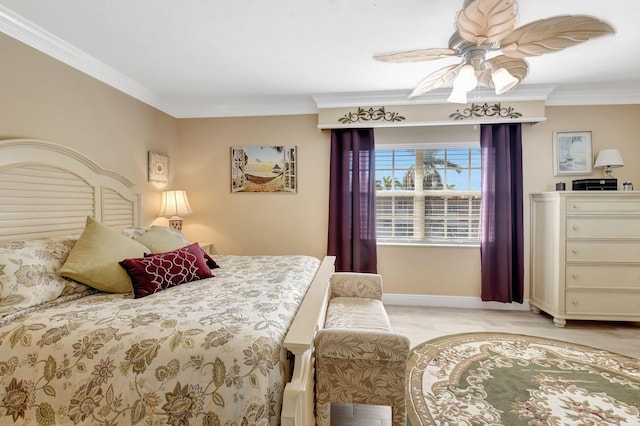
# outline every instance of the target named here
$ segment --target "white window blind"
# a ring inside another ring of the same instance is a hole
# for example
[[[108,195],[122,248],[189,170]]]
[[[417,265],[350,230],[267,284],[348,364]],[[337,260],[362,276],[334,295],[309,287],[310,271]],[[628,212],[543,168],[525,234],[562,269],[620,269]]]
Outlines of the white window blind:
[[[480,236],[480,190],[481,176],[480,149],[478,144],[456,146],[451,144],[445,147],[426,144],[418,146],[402,147],[397,146],[376,148],[376,223],[377,241],[382,242],[396,242],[426,244],[478,244]]]

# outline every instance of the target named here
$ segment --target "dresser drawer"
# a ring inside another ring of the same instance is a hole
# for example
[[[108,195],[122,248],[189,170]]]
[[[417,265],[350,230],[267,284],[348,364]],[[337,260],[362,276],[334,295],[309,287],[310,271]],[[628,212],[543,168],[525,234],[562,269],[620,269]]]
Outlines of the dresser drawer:
[[[609,315],[613,318],[617,315],[631,315],[640,316],[640,293],[625,293],[615,292],[607,293],[603,292],[577,291],[567,291],[566,296],[565,310],[567,315],[576,314],[586,314]]]
[[[620,216],[615,217],[607,216],[590,217],[586,216],[568,216],[566,219],[566,232],[567,238],[640,238],[640,217],[636,216],[630,216],[626,217]]]
[[[640,262],[640,241],[590,241],[570,240],[566,242],[565,261],[585,262],[589,261],[604,262]]]
[[[566,198],[566,206],[567,214],[596,214],[600,213],[611,214],[638,214],[640,211],[640,197],[619,198],[617,197],[587,197],[574,196]]]
[[[586,265],[567,264],[565,270],[565,281],[567,289],[574,288],[617,288],[636,289],[640,292],[640,264],[636,265],[596,265],[592,264]]]

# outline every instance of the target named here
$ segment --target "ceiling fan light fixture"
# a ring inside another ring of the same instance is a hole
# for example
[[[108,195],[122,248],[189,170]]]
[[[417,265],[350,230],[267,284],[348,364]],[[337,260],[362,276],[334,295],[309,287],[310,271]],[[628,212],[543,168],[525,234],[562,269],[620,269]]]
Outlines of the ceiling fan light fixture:
[[[463,90],[465,93],[472,90],[477,86],[478,82],[476,75],[475,68],[469,64],[465,64],[460,70],[453,84],[455,89]]]
[[[529,67],[524,58],[554,52],[584,42],[593,38],[616,33],[611,25],[594,17],[583,15],[561,15],[537,20],[516,28],[517,12],[517,0],[463,0],[463,8],[458,13],[456,19],[456,29],[450,38],[448,48],[437,48],[417,49],[373,56],[376,60],[400,63],[426,61],[448,57],[458,56],[462,59],[461,63],[444,67],[429,74],[420,81],[409,97],[417,96],[453,80],[454,92],[450,98],[462,99],[458,91],[470,92],[478,84],[485,87],[494,87],[497,95],[503,94],[520,84],[527,75]],[[487,60],[487,54],[499,51],[502,53]]]
[[[515,77],[507,70],[501,67],[495,70],[491,73],[496,95],[499,95],[507,92],[517,85],[520,81]]]
[[[453,89],[447,101],[447,102],[465,104],[467,103],[467,93],[477,87],[478,81],[475,68],[469,64],[465,64],[459,71],[453,83]]]

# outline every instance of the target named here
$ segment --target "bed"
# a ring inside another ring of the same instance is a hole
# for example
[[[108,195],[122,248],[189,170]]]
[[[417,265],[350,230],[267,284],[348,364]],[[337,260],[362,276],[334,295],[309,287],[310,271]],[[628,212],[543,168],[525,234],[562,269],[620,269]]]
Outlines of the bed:
[[[316,330],[323,324],[334,257],[319,259],[308,256],[210,256],[178,232],[167,228],[140,226],[141,198],[131,191],[132,183],[117,173],[105,170],[83,155],[59,144],[34,140],[17,139],[0,141],[0,424],[163,424],[314,425],[313,341]],[[133,282],[134,291],[100,287],[111,273],[124,274]],[[82,270],[91,259],[101,264],[88,275]],[[111,255],[122,259],[117,268],[107,261]],[[182,277],[172,267],[183,261]],[[176,279],[179,285],[157,285]]]

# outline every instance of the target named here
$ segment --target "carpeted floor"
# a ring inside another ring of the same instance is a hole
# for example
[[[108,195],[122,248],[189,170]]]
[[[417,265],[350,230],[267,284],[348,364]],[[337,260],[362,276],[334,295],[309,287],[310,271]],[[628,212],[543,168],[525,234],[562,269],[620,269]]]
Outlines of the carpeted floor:
[[[555,340],[517,334],[487,332],[458,334],[440,337],[418,345],[412,350],[408,368],[408,418],[411,425],[481,424],[526,425],[569,425],[576,424],[599,425],[640,425],[640,360],[586,346]]]

